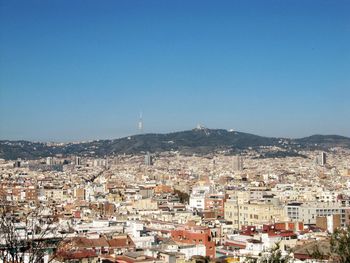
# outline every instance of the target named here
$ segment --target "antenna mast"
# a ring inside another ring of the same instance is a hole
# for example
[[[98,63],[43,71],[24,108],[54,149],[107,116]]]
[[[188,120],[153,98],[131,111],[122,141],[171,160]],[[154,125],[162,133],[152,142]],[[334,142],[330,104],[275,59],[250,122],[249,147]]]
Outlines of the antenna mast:
[[[142,134],[143,132],[143,116],[142,112],[140,112],[138,126],[139,133]]]

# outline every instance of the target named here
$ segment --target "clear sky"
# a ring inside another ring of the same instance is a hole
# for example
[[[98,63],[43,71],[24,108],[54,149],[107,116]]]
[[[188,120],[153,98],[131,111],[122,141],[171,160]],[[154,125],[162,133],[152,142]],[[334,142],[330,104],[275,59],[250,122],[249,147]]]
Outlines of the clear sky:
[[[263,0],[252,1],[158,0],[109,0],[68,0],[32,1],[0,0],[0,138],[51,141],[67,141],[93,139],[116,138],[137,133],[138,112],[143,111],[145,132],[166,132],[190,129],[200,123],[210,128],[224,128],[270,136],[300,137],[315,134],[336,134],[350,136],[350,1],[335,0]]]

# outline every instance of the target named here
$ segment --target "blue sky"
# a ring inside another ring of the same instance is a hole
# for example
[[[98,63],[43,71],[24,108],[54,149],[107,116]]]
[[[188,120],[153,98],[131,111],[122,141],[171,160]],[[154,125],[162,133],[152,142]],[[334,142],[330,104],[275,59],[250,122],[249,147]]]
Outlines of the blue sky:
[[[190,129],[200,123],[211,128],[228,128],[268,136],[300,137],[315,134],[338,134],[350,137],[350,1],[295,0],[277,1],[196,1],[188,0],[170,1],[166,0],[152,1],[114,0],[108,1],[74,0],[30,1],[0,0],[0,138],[51,141],[67,141],[93,139],[116,138],[137,133],[138,112],[143,111],[145,132],[166,132]]]

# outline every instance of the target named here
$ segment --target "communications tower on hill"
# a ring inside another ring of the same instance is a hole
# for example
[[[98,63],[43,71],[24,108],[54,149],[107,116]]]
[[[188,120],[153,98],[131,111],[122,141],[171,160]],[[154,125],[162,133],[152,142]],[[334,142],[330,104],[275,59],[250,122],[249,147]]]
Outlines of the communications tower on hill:
[[[143,124],[143,116],[142,112],[140,112],[138,126],[138,130],[141,135],[143,132],[143,127],[144,129]]]

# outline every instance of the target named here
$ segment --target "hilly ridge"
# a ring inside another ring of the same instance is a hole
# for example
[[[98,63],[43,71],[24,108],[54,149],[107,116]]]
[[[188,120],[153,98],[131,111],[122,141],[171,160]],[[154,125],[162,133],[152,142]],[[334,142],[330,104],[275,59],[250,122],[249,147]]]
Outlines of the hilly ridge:
[[[168,151],[178,151],[185,154],[206,154],[221,151],[231,153],[250,148],[254,148],[264,146],[273,146],[284,147],[293,154],[296,150],[305,149],[315,150],[318,149],[326,150],[332,147],[341,147],[350,148],[350,138],[336,135],[314,135],[298,139],[267,137],[241,132],[218,129],[197,128],[191,130],[162,134],[142,134],[111,140],[98,140],[89,142],[75,143],[69,143],[61,145],[52,145],[45,143],[22,141],[12,141],[4,140],[0,141],[0,158],[7,159],[35,159],[59,154],[63,156],[76,155],[101,157],[109,155],[124,154],[135,154],[149,151],[153,153]]]

